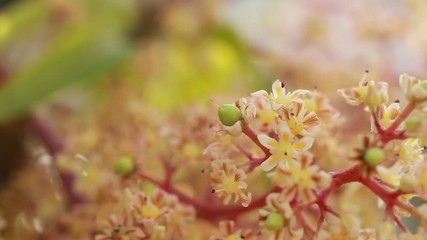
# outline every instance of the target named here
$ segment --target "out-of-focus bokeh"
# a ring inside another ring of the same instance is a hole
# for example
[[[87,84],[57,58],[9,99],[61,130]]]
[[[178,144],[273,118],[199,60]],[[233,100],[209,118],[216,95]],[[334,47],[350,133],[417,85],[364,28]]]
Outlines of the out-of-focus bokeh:
[[[56,172],[47,167],[54,160],[44,154],[56,155],[65,149],[76,154],[94,151],[91,147],[104,142],[106,146],[128,152],[129,146],[117,139],[128,135],[114,134],[107,139],[98,137],[100,129],[116,130],[117,123],[143,129],[145,115],[154,122],[194,105],[216,105],[219,99],[235,98],[261,88],[269,88],[272,80],[281,79],[291,88],[316,88],[327,94],[340,109],[346,112],[343,102],[338,100],[336,89],[354,85],[368,69],[370,78],[389,82],[392,93],[398,85],[398,77],[403,71],[427,79],[427,2],[423,0],[392,0],[326,1],[306,0],[282,1],[247,0],[74,0],[0,0],[0,217],[0,239],[36,239],[39,235],[51,240],[45,229],[61,228],[69,223],[64,215],[63,196],[59,179],[67,183],[67,176]],[[91,234],[80,224],[59,239],[90,239]],[[72,212],[77,215],[91,214],[82,210]],[[66,220],[56,221],[61,216]],[[133,131],[125,128],[126,133]]]

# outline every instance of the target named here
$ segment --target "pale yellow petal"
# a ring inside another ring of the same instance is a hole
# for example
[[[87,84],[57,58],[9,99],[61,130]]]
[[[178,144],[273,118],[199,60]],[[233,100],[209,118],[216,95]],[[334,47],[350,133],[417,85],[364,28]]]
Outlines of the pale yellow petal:
[[[262,134],[260,134],[259,136],[258,134],[258,139],[262,145],[270,149],[276,149],[278,144],[276,140],[266,135]]]
[[[276,167],[279,161],[279,159],[274,157],[275,156],[271,156],[260,165],[262,170],[265,171],[269,171],[273,169],[275,167]]]
[[[276,80],[272,85],[272,90],[273,96],[274,98],[278,98],[280,96],[285,95],[286,91],[286,90],[283,86],[282,88],[282,83],[278,80]]]
[[[314,139],[315,138],[309,137],[305,137],[301,139],[296,141],[296,143],[294,145],[295,149],[299,151],[307,151],[313,145]]]

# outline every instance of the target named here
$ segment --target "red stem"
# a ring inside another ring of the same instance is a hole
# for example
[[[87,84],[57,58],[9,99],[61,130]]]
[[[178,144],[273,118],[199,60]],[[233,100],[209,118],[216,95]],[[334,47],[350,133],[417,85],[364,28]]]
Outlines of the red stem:
[[[317,194],[318,198],[317,202],[321,201],[325,201],[330,194],[343,185],[347,183],[356,182],[361,178],[361,165],[358,164],[340,171],[332,173],[332,177],[333,177],[331,185],[327,188],[319,191]]]
[[[227,206],[215,204],[208,202],[202,201],[186,195],[172,186],[166,189],[164,183],[150,177],[142,173],[138,173],[140,177],[151,182],[166,191],[177,196],[181,202],[190,205],[194,207],[197,213],[198,217],[213,221],[229,218],[264,206],[267,195],[271,193],[280,191],[280,188],[274,188],[269,191],[261,196],[255,198],[252,202],[248,207],[244,207],[239,204]]]
[[[381,135],[385,134],[384,133],[384,129],[380,122],[378,114],[378,107],[377,110],[375,112],[371,112],[374,120],[374,123],[378,133]]]
[[[395,132],[395,131],[400,125],[410,114],[415,108],[416,103],[414,101],[410,101],[394,122],[393,122],[389,128],[385,130],[385,134],[391,134]]]
[[[38,137],[46,148],[49,153],[55,158],[57,154],[61,153],[65,149],[62,141],[57,133],[39,117],[33,113],[30,117],[30,123],[31,127],[34,132]],[[53,163],[54,167],[58,170],[58,175],[62,185],[64,193],[66,197],[68,207],[71,207],[76,204],[80,204],[85,202],[85,198],[74,189],[75,181],[75,176],[72,172],[64,170],[60,170],[57,166],[55,160]]]
[[[393,191],[386,188],[381,183],[370,178],[366,178],[362,176],[361,172],[362,170],[361,165],[356,165],[332,174],[333,178],[331,186],[318,192],[317,196],[318,196],[316,203],[319,207],[320,213],[318,225],[318,231],[325,218],[325,213],[328,212],[335,213],[329,207],[326,203],[326,199],[337,189],[343,185],[348,183],[355,182],[360,182],[369,189],[376,195],[382,199],[385,203],[387,212],[392,219],[396,222],[403,231],[406,231],[406,227],[402,224],[401,220],[397,217],[394,211],[395,206],[401,207],[401,208],[411,212],[415,212],[414,216],[420,216],[420,214],[417,214],[415,210],[406,204],[399,200],[399,197],[404,194],[409,194],[401,190],[395,190]]]
[[[264,152],[265,156],[271,155],[269,149],[262,145],[258,138],[256,133],[246,124],[243,124],[242,127],[242,132],[248,137]]]

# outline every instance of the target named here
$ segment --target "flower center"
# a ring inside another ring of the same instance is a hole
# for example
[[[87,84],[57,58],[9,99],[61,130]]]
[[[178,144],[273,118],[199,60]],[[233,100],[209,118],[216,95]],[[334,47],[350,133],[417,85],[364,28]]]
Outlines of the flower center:
[[[160,214],[160,209],[156,206],[152,204],[146,204],[148,205],[144,205],[141,210],[141,215],[142,213],[143,218],[157,218]]]
[[[290,94],[285,94],[287,95],[281,95],[277,97],[274,101],[279,104],[283,105],[285,107],[289,106],[292,100],[294,100],[288,95]]]
[[[360,99],[364,99],[367,94],[368,87],[366,86],[361,86],[359,87],[358,87],[357,91],[360,97]]]
[[[293,117],[287,122],[290,129],[293,134],[296,135],[300,134],[304,129],[304,125],[302,119],[295,117]]]
[[[233,176],[228,176],[223,179],[222,183],[224,190],[225,191],[229,193],[234,193],[239,191],[239,186],[237,182],[235,180]]]
[[[311,181],[311,177],[312,177],[310,173],[306,171],[302,170],[294,170],[291,175],[292,180],[296,183],[297,183],[299,188],[301,189],[305,189],[309,188]]]
[[[277,149],[279,153],[283,154],[285,156],[281,156],[279,157],[283,157],[288,160],[292,159],[292,156],[293,158],[295,151],[295,147],[294,149],[293,145],[288,142],[282,141],[280,141],[278,149]]]
[[[200,153],[200,147],[195,143],[187,143],[189,144],[185,144],[182,150],[183,155],[188,159],[193,160],[197,158]]]
[[[313,99],[312,98],[304,100],[306,109],[308,113],[312,112],[313,111],[317,111],[318,109],[318,107],[316,101]]]
[[[257,114],[259,114],[259,118],[261,122],[267,124],[271,124],[275,122],[277,115],[275,111],[271,109],[263,109]]]

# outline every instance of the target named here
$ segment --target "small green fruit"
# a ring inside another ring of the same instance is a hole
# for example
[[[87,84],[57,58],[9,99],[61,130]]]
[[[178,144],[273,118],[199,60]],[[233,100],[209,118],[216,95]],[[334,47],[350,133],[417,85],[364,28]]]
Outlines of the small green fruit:
[[[117,173],[121,175],[126,176],[132,173],[135,169],[135,165],[133,161],[130,157],[125,157],[122,157],[115,161],[114,165],[114,169]]]
[[[375,147],[370,147],[372,148],[368,148],[364,154],[363,159],[365,163],[372,167],[376,166],[380,164],[384,161],[385,155],[384,151],[382,149]]]
[[[427,80],[421,82],[421,87],[425,90],[427,91]]]
[[[284,227],[285,223],[285,219],[284,218],[281,214],[277,213],[273,213],[269,214],[265,222],[265,225],[267,229],[271,231],[275,231],[279,230]]]
[[[223,124],[227,126],[231,126],[235,124],[238,121],[242,119],[242,115],[240,109],[235,106],[236,105],[228,104],[224,104],[220,106],[218,110],[218,115],[221,122]]]

